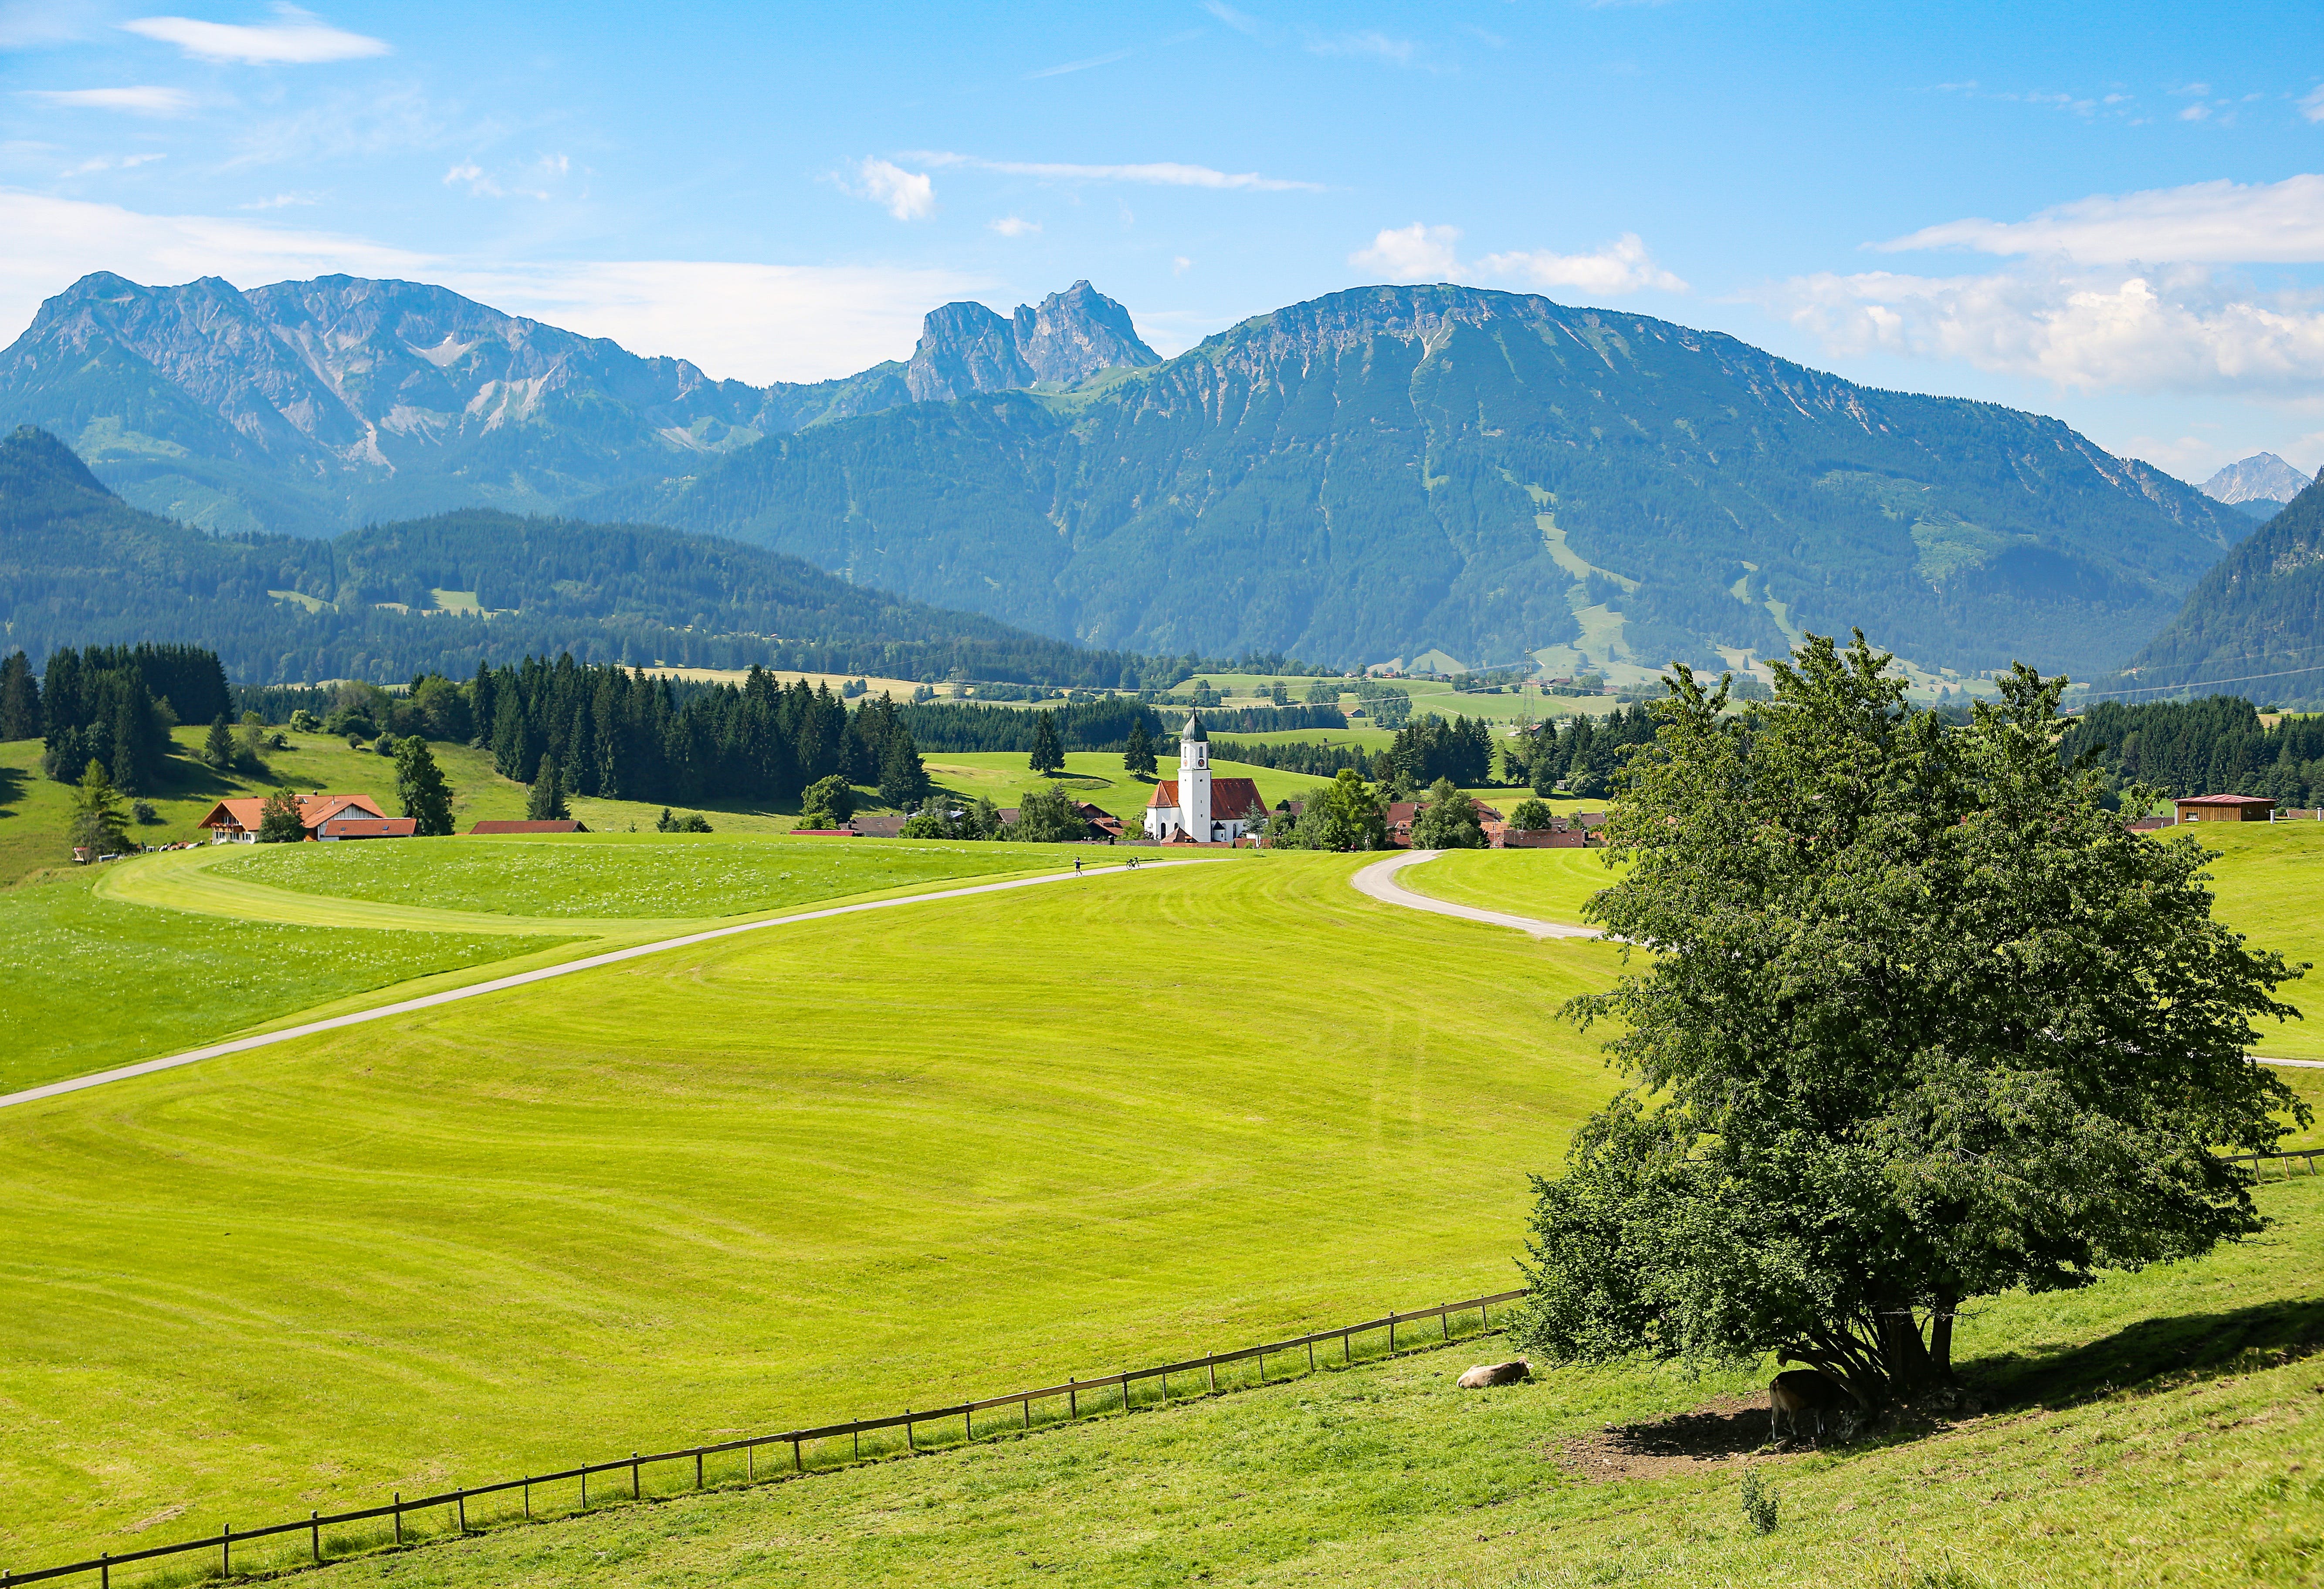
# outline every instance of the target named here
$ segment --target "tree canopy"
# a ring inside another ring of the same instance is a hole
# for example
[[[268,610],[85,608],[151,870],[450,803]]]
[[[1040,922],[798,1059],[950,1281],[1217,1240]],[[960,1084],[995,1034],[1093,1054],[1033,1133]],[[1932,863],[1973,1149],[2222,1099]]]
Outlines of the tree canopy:
[[[2104,775],[2060,761],[2061,680],[2015,667],[1963,730],[1904,706],[1903,684],[1860,635],[1845,649],[1812,635],[1777,672],[1774,702],[1737,712],[1682,666],[1655,710],[1658,738],[1633,756],[1605,826],[1608,860],[1631,866],[1587,913],[1645,959],[1607,991],[1570,1001],[1565,1014],[1618,1025],[1606,1050],[1635,1083],[1583,1126],[1562,1178],[1538,1180],[1522,1342],[1561,1361],[1627,1355],[1740,1364],[1771,1352],[1824,1369],[1871,1409],[1949,1382],[1953,1318],[1969,1298],[2087,1286],[2099,1272],[2188,1257],[2261,1229],[2248,1172],[2222,1155],[2271,1148],[2305,1107],[2249,1052],[2255,1021],[2295,1014],[2273,990],[2297,971],[2213,920],[2200,844],[2134,833],[2103,806]]]
[[[1477,804],[1447,778],[1440,777],[1431,785],[1427,798],[1412,820],[1411,844],[1416,850],[1469,849],[1488,847]]]

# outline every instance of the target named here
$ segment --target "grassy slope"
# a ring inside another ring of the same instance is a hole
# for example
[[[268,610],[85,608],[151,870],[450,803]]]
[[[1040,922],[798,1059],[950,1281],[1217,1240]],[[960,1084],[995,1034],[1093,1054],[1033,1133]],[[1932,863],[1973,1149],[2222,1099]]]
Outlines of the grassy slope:
[[[1397,879],[1413,891],[1456,903],[1515,913],[1544,920],[1581,924],[1585,901],[1617,877],[1606,866],[1603,851],[1593,850],[1484,850],[1449,852],[1400,872]]]
[[[1378,906],[1346,886],[1356,857],[1247,856],[754,935],[0,1113],[0,1528],[8,1560],[129,1540],[131,1526],[193,1503],[249,1518],[555,1461],[564,1453],[897,1407],[1503,1284],[1528,1170],[1554,1162],[1569,1127],[1609,1085],[1593,1053],[1545,1021],[1549,1004],[1606,976],[1611,954]],[[1524,1067],[1506,1061],[1510,1031],[1534,1033]],[[1425,978],[1362,975],[1388,964],[1428,968]]]
[[[1751,1388],[1757,1375],[1695,1382],[1655,1370],[1563,1371],[1490,1394],[1454,1391],[1451,1373],[1489,1349],[1432,1353],[1176,1407],[786,1483],[690,1496],[335,1566],[321,1584],[392,1583],[408,1589],[573,1584],[918,1584],[1057,1580],[1094,1588],[1183,1584],[1521,1586],[1652,1583],[1674,1585],[2228,1585],[2316,1583],[2324,1554],[2324,1416],[2312,1353],[2324,1336],[2324,1187],[2301,1180],[2263,1192],[2278,1230],[2205,1261],[2107,1279],[2084,1294],[1999,1300],[1965,1327],[1963,1365],[1992,1411],[1910,1437],[1748,1459],[1779,1495],[1780,1529],[1764,1538],[1747,1527],[1736,1498],[1757,1415],[1737,1428],[1736,1459],[1673,1463],[1670,1474],[1591,1483],[1558,1459],[1570,1446]],[[535,1499],[571,1505],[571,1485]]]

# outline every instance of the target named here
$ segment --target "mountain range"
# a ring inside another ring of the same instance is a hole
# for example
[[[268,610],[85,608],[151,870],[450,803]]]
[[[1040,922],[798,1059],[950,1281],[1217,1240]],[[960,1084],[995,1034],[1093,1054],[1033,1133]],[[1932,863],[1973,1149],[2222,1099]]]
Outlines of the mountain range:
[[[2224,467],[2201,484],[2200,490],[2215,500],[2236,507],[2263,521],[2272,517],[2309,485],[2311,478],[2273,454],[2262,452]]]
[[[724,539],[648,527],[592,524],[472,509],[344,532],[332,539],[250,532],[218,536],[136,510],[106,490],[57,438],[26,426],[0,440],[0,636],[39,659],[59,647],[160,639],[196,641],[217,651],[236,681],[264,684],[352,677],[387,682],[569,651],[580,661],[737,668],[755,663],[799,670],[940,679],[956,670],[973,679],[1114,687],[1141,683],[1143,659],[1097,651],[858,586],[796,559]]]
[[[242,291],[217,277],[161,289],[97,272],[42,305],[32,324],[0,357],[0,425],[32,424],[64,438],[131,504],[210,529],[327,535],[372,519],[485,504],[523,512],[553,512],[579,496],[817,422],[1010,387],[1071,386],[1107,368],[1157,363],[1122,308],[1081,282],[1005,319],[980,304],[951,304],[931,314],[914,354],[837,381],[763,387],[712,379],[685,359],[637,357],[613,344],[502,313],[437,286],[335,276]]]
[[[2176,620],[2144,646],[2119,678],[2103,683],[2141,700],[2186,687],[2197,693],[2245,693],[2260,700],[2324,703],[2324,482],[2308,483],[2290,502],[2232,551],[2196,585]]]
[[[1153,653],[1277,651],[1347,666],[1441,653],[1470,667],[1522,661],[1642,679],[1673,658],[1704,664],[1778,653],[1800,630],[1865,629],[1923,670],[1974,674],[2018,658],[2089,677],[2163,628],[2198,579],[2253,527],[2248,517],[2143,464],[2116,458],[2057,421],[1987,404],[1865,389],[1717,335],[1645,317],[1448,285],[1357,289],[1253,317],[1166,362],[1146,348],[1122,308],[1084,283],[1006,317],[976,304],[932,312],[912,358],[816,385],[752,387],[493,311],[436,287],[332,277],[239,292],[219,280],[153,289],[100,274],[51,300],[0,361],[0,418],[52,428],[132,503],[210,528],[318,533],[368,519],[475,504],[672,527],[777,549],[858,583],[1093,647]]]

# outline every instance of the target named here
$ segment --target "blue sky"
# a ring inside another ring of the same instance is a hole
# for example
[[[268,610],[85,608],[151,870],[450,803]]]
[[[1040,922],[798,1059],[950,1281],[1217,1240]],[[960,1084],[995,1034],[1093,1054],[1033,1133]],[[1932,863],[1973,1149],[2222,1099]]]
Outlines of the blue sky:
[[[934,6],[334,4],[322,6],[0,0],[0,325],[13,335],[42,299],[93,268],[156,283],[216,272],[243,286],[334,270],[442,281],[499,306],[751,380],[820,378],[907,354],[926,308],[964,296],[1005,309],[1084,277],[1120,300],[1166,354],[1254,313],[1364,281],[1452,280],[1630,309],[1721,331],[1864,382],[1985,398],[2060,415],[2110,447],[2191,477],[2263,447],[2314,470],[2324,445],[2324,6],[1929,6],[1518,4]]]

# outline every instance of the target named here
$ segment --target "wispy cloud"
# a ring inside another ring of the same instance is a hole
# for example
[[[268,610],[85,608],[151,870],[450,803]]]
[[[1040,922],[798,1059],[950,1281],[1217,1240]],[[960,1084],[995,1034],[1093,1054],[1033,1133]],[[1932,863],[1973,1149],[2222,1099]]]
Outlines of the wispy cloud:
[[[2297,102],[2297,106],[2304,118],[2312,123],[2324,123],[2324,86],[2320,86]]]
[[[1104,54],[1025,73],[1022,80],[1029,81],[1069,74],[1119,62],[1137,53],[1137,49],[1133,47],[1119,50]]]
[[[25,96],[57,106],[106,110],[148,116],[173,116],[186,114],[196,106],[194,96],[182,89],[156,86],[130,86],[72,90],[25,90]]]
[[[902,157],[933,167],[952,167],[1071,183],[1116,183],[1264,191],[1324,191],[1323,184],[1268,177],[1255,173],[1229,173],[1203,166],[1168,162],[1119,164],[1090,164],[995,161],[948,152],[909,152]]]
[[[382,40],[331,27],[300,7],[280,3],[273,8],[281,21],[272,25],[254,26],[219,23],[177,16],[157,16],[134,20],[119,24],[123,29],[148,39],[178,46],[186,55],[198,59],[253,64],[314,64],[390,54],[392,47]]]
[[[263,211],[310,205],[319,201],[322,195],[309,192],[282,192],[269,197],[250,201],[236,207],[244,211]]]
[[[0,0],[0,50],[19,50],[58,44],[85,37],[91,29],[101,25],[104,18],[91,0]]]
[[[1380,230],[1370,245],[1348,256],[1351,265],[1400,281],[1490,279],[1513,280],[1538,289],[1573,289],[1596,293],[1625,293],[1646,289],[1676,292],[1688,291],[1687,283],[1655,262],[1637,234],[1626,234],[1609,244],[1588,253],[1563,254],[1549,251],[1493,253],[1464,266],[1458,258],[1459,228],[1416,223],[1408,227]]]
[[[988,221],[989,229],[1001,235],[1013,238],[1040,233],[1040,224],[1012,215]]]
[[[1419,45],[1414,41],[1391,37],[1377,31],[1367,31],[1313,39],[1305,45],[1309,52],[1324,56],[1373,59],[1399,67],[1428,66]]]
[[[2146,261],[2203,262],[2324,262],[2324,175],[2301,174],[2271,184],[2242,184],[2223,180],[2116,196],[2098,195],[2046,209],[2021,222],[2006,223],[1978,218],[1944,223],[1871,246],[1882,252],[1956,248],[1998,255],[2056,255],[2084,264]]]
[[[1217,0],[1204,0],[1200,8],[1228,27],[1249,35],[1259,36],[1265,26],[1258,18]]]
[[[505,186],[472,160],[456,164],[441,179],[445,186],[466,186],[474,197],[493,198],[516,197],[548,201],[553,197],[547,186],[570,174],[570,160],[563,154],[549,154],[521,166],[508,179],[514,186]]]
[[[909,171],[888,161],[869,157],[857,167],[857,192],[883,206],[895,219],[905,221],[927,219],[934,216],[935,196],[932,179],[927,173]]]
[[[60,177],[67,179],[119,170],[130,170],[167,158],[165,154],[155,151],[115,157],[96,157],[85,160],[60,172]]]

